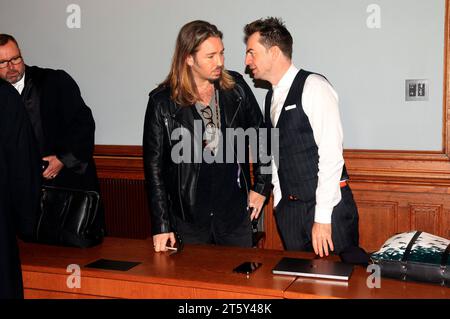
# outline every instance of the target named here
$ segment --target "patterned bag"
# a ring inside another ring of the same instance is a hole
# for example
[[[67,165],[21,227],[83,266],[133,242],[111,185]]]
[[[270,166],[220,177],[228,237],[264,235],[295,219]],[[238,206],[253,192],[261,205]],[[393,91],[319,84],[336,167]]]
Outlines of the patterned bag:
[[[450,287],[450,260],[449,256],[450,250],[450,240],[427,233],[419,231],[412,231],[395,235],[386,241],[379,251],[371,254],[371,260],[381,268],[381,276],[389,277],[406,281],[420,281],[434,283],[444,286]]]

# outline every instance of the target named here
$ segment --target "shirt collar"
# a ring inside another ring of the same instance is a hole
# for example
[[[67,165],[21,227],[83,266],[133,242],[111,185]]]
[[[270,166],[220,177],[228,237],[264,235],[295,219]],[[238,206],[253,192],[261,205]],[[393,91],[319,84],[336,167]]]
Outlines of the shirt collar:
[[[290,87],[296,76],[299,70],[298,69],[294,64],[291,64],[291,65],[281,79],[278,84],[273,86],[273,90],[283,87]]]
[[[25,81],[25,72],[23,76],[22,79],[17,82],[13,84],[14,88],[19,92],[20,95],[24,87]]]

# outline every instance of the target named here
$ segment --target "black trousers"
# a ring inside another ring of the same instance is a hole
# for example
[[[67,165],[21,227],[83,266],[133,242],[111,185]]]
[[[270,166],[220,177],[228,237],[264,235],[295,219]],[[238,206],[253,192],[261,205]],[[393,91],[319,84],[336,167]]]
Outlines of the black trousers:
[[[286,250],[313,251],[312,242],[312,227],[314,222],[315,210],[315,201],[310,202],[292,201],[282,198],[275,210],[275,218],[280,235]],[[357,208],[349,185],[341,188],[342,199],[334,208],[332,214],[332,237],[334,248],[334,253],[338,254],[349,247],[358,246],[359,236],[358,224],[359,220]]]
[[[227,246],[252,247],[252,230],[250,218],[244,218],[240,225],[232,230],[227,232],[222,231],[221,228],[215,227],[215,222],[212,218],[210,225],[207,227],[185,221],[177,217],[176,220],[176,228],[179,235],[185,244],[211,244]]]

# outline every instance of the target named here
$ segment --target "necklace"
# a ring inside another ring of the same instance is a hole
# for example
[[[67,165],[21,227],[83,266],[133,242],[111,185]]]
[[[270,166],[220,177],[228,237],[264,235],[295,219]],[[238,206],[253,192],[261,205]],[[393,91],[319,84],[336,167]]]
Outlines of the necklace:
[[[217,90],[214,90],[214,102],[215,108],[216,122],[216,126],[213,130],[213,134],[211,137],[212,151],[214,155],[215,153],[216,155],[219,142],[220,134],[220,129],[221,125],[219,117],[219,111],[218,94]]]
[[[216,121],[217,129],[220,130],[221,124],[219,118],[219,107],[218,98],[218,94],[217,90],[214,90],[214,101],[215,105]]]

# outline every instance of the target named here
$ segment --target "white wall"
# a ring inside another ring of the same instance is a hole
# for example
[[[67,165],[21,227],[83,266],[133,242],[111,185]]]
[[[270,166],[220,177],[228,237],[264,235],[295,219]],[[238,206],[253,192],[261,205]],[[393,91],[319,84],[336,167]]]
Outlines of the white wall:
[[[97,123],[96,144],[141,145],[143,120],[148,94],[167,74],[177,33],[181,26],[194,19],[204,19],[216,24],[224,33],[226,64],[229,69],[244,72],[244,46],[242,29],[245,24],[261,17],[278,16],[284,19],[294,38],[294,63],[299,67],[324,74],[332,82],[339,94],[346,148],[440,150],[442,143],[442,110],[444,31],[444,0],[280,0],[276,1],[262,0],[150,0],[0,0],[0,32],[13,34],[21,45],[27,64],[65,69],[77,80],[87,104],[92,108]],[[429,78],[430,88],[430,100],[425,102],[404,102],[404,80]],[[69,29],[65,23],[69,14],[65,10],[72,3],[81,6],[81,29]],[[380,6],[381,29],[369,29],[365,20],[372,14],[365,11],[371,3]],[[266,91],[255,88],[255,94],[262,105]],[[254,84],[247,76],[249,84]]]

